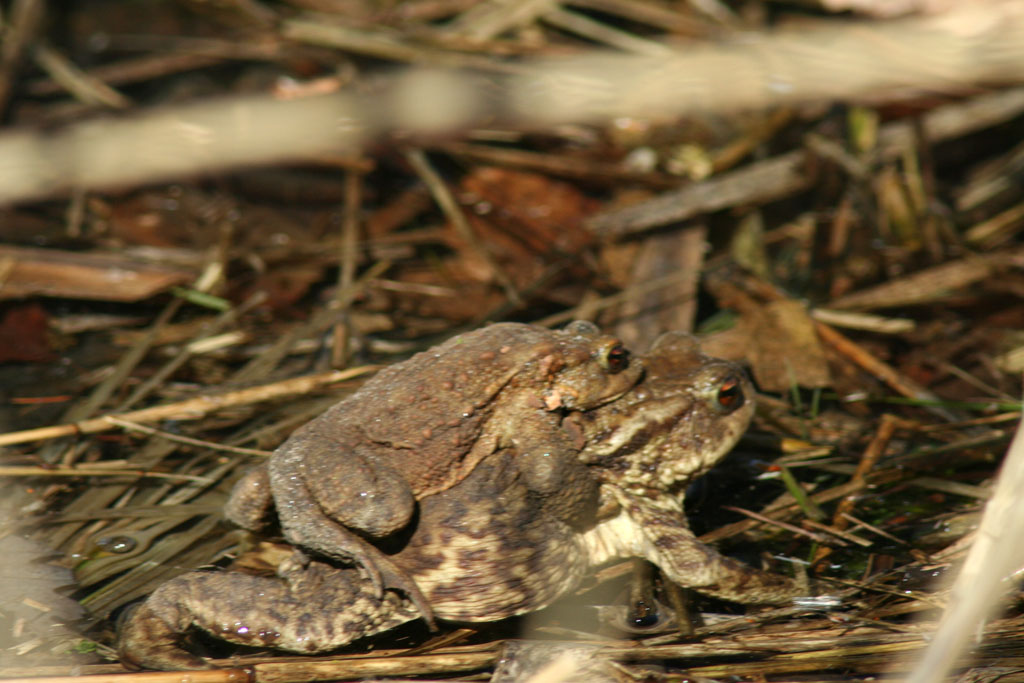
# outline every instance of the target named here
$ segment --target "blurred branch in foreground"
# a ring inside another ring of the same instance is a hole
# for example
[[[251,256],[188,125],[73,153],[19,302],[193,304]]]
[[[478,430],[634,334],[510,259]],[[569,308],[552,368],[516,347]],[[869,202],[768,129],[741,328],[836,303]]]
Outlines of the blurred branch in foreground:
[[[401,69],[375,91],[342,93],[288,100],[267,96],[233,98],[143,113],[130,118],[92,120],[52,133],[19,130],[0,137],[0,203],[48,196],[71,188],[86,189],[124,186],[254,164],[311,159],[320,154],[354,152],[369,139],[391,132],[416,135],[449,133],[499,121],[527,127],[609,119],[617,116],[668,117],[695,111],[762,107],[778,103],[894,95],[923,90],[957,93],[988,83],[1017,82],[1024,71],[1024,1],[977,3],[939,15],[887,22],[844,22],[792,32],[745,36],[744,41],[669,51],[657,56],[592,53],[569,58],[528,61],[510,67],[507,74]]]
[[[950,669],[974,638],[979,637],[984,620],[993,616],[1004,596],[1018,581],[1011,576],[1024,565],[1024,551],[1018,542],[1024,533],[1024,501],[1020,493],[1024,486],[1024,422],[1018,428],[1002,466],[1001,471],[968,555],[950,591],[949,604],[927,648],[907,683],[927,683],[944,680]]]

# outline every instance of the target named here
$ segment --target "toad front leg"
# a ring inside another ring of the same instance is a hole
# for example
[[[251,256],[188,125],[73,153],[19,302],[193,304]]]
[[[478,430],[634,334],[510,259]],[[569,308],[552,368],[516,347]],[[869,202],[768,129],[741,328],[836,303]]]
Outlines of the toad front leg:
[[[263,463],[249,470],[234,486],[224,509],[225,517],[235,524],[249,531],[260,531],[268,522],[274,504],[267,465]]]
[[[168,670],[212,668],[209,663],[183,649],[180,644],[186,631],[193,625],[229,642],[255,646],[266,646],[302,653],[315,653],[337,648],[359,638],[382,632],[417,618],[419,614],[409,601],[390,591],[378,598],[373,586],[354,569],[341,569],[319,562],[302,566],[301,561],[289,559],[279,569],[279,577],[262,577],[234,572],[194,572],[180,576],[162,585],[128,616],[119,629],[118,650],[123,662],[141,667]]]
[[[721,599],[744,604],[783,604],[812,593],[806,582],[755,568],[723,555],[698,540],[689,529],[681,512],[662,509],[617,489],[614,493],[621,509],[617,516],[599,524],[590,534],[599,559],[632,556],[643,557],[659,567],[669,579],[678,584]]]

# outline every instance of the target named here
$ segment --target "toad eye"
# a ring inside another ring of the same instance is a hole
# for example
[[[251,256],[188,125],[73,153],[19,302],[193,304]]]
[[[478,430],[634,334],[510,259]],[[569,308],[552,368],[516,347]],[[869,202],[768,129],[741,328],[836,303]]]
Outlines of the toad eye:
[[[615,344],[602,351],[602,356],[600,360],[602,367],[611,374],[616,374],[624,370],[629,367],[630,352],[621,344]]]
[[[629,621],[628,625],[637,630],[650,629],[658,625],[664,621],[664,617],[658,612],[657,608],[644,601],[635,601],[627,617]]]
[[[730,413],[736,411],[745,404],[745,397],[740,380],[735,377],[731,377],[724,380],[718,390],[715,399],[717,407],[725,413]]]

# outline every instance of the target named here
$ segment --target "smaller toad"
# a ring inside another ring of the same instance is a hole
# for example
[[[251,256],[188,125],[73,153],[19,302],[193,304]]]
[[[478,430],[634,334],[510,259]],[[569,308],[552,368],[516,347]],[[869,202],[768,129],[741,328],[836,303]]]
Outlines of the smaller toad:
[[[699,542],[689,528],[683,506],[686,488],[726,455],[745,432],[754,413],[754,391],[745,373],[733,363],[703,355],[694,336],[672,331],[659,337],[643,358],[646,374],[644,381],[615,402],[590,412],[568,416],[565,422],[583,432],[586,444],[579,455],[592,475],[601,482],[602,509],[614,508],[618,510],[598,523],[585,535],[594,564],[627,556],[644,557],[677,584],[722,599],[745,604],[782,604],[810,593],[806,583],[749,567]]]

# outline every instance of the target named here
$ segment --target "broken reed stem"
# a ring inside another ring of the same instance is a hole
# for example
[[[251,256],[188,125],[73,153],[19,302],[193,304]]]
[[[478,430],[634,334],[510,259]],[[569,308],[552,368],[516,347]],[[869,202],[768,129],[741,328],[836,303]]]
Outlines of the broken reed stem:
[[[813,494],[808,497],[817,504],[825,503],[851,494],[869,485],[879,486],[897,481],[901,478],[900,471],[893,469],[881,471],[873,471],[867,476],[862,484],[848,482]],[[751,519],[731,523],[702,535],[697,538],[704,543],[712,543],[757,527],[761,522]],[[797,513],[800,509],[798,504],[796,502],[763,511],[765,516],[775,520]]]
[[[863,487],[866,475],[873,469],[888,446],[898,427],[906,426],[906,422],[888,413],[882,416],[881,421],[875,435],[864,451],[850,482]],[[845,529],[850,522],[845,516],[852,512],[856,504],[857,497],[854,493],[841,499],[836,508],[833,518],[833,526],[839,529]]]
[[[114,415],[109,415],[104,418],[127,431],[133,431],[175,442],[207,449],[228,452],[240,455],[250,455],[267,457],[271,455],[271,451],[226,445],[206,440],[192,438],[124,420]]]
[[[240,305],[223,312],[217,316],[215,320],[203,325],[194,341],[184,345],[174,357],[169,360],[151,376],[136,387],[120,406],[122,410],[130,408],[147,397],[196,353],[194,345],[196,341],[209,340],[240,319],[242,315],[264,302],[267,297],[266,292],[256,292]]]
[[[254,683],[285,683],[319,681],[386,676],[403,676],[459,673],[479,670],[494,665],[499,657],[498,652],[487,651],[475,653],[438,654],[409,657],[378,657],[361,659],[353,658],[329,660],[278,662],[267,662],[253,665]]]
[[[814,532],[783,521],[771,518],[753,511],[738,507],[733,506],[723,505],[722,508],[736,512],[763,523],[771,526],[775,526],[788,531],[796,535],[802,535],[817,543],[827,544],[832,540],[820,534]],[[847,545],[845,542],[839,541],[839,545]]]
[[[113,394],[150,350],[158,334],[174,317],[184,304],[184,299],[176,297],[169,301],[143,335],[121,358],[115,366],[113,372],[97,386],[84,401],[75,405],[64,415],[64,419],[76,421],[83,420],[96,412]]]
[[[340,290],[331,302],[313,315],[306,323],[293,327],[277,341],[259,355],[252,359],[232,376],[231,382],[244,383],[258,381],[275,369],[298,341],[305,336],[318,336],[336,323],[350,303],[362,292],[368,284],[382,275],[392,265],[388,259],[376,263],[366,270],[352,286]]]
[[[516,287],[490,250],[477,236],[454,196],[441,176],[430,163],[422,148],[412,148],[405,151],[405,158],[414,171],[428,188],[436,203],[450,222],[459,236],[466,244],[468,248],[482,257],[488,265],[495,280],[503,290],[509,302],[517,306],[522,305],[522,298]]]
[[[672,274],[642,282],[624,289],[618,293],[587,302],[571,309],[550,315],[531,322],[533,324],[545,327],[553,327],[600,311],[644,294],[675,285],[693,278],[693,274],[689,272],[674,272]]]
[[[93,468],[24,466],[0,466],[0,477],[16,477],[20,476],[45,477],[73,476],[78,477],[109,476],[126,477],[145,477],[184,481],[191,481],[206,484],[212,483],[211,479],[201,476],[133,469],[115,469],[109,470]]]
[[[832,526],[840,532],[849,526],[848,516],[854,509],[858,496],[856,492],[866,486],[866,477],[874,468],[879,460],[886,450],[898,427],[904,427],[909,426],[907,422],[887,413],[882,416],[880,424],[873,439],[865,449],[849,483],[857,487],[856,491],[840,499],[832,519]],[[815,554],[814,562],[819,563],[831,554],[832,550],[822,545]],[[819,322],[819,328],[829,326]]]
[[[492,666],[500,656],[494,651],[483,652],[390,657],[290,660],[254,663],[250,666],[208,670],[165,672],[134,672],[5,679],[5,683],[294,683],[385,676],[410,676],[475,671]],[[213,663],[226,663],[232,660],[221,660]]]
[[[91,434],[110,430],[118,427],[120,422],[144,423],[170,419],[179,420],[192,420],[199,419],[212,412],[225,408],[261,402],[292,395],[308,393],[325,385],[348,380],[376,371],[379,366],[370,365],[300,377],[212,396],[202,396],[180,402],[65,424],[0,434],[0,446],[52,439],[80,434]]]
[[[339,299],[340,315],[333,328],[331,356],[331,365],[335,368],[348,367],[350,360],[350,347],[351,331],[347,302],[342,300],[346,292],[351,291],[356,279],[359,232],[361,224],[360,218],[362,207],[362,174],[355,170],[347,169],[344,175],[344,191],[340,232],[338,261],[339,259],[338,288],[336,295]]]
[[[815,328],[819,336],[838,352],[856,365],[874,376],[904,397],[925,402],[921,407],[948,421],[956,421],[957,417],[939,405],[927,405],[932,402],[939,403],[941,399],[928,390],[869,353],[860,346],[831,327],[819,321],[815,321]]]

